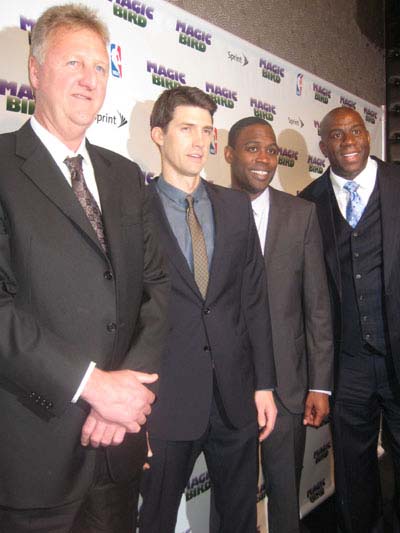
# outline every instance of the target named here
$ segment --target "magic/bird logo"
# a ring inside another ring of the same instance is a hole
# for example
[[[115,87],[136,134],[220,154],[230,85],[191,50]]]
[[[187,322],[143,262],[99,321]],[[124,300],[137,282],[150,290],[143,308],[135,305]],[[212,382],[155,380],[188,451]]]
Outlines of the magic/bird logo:
[[[205,82],[205,92],[208,93],[217,105],[220,106],[232,109],[234,108],[235,104],[238,100],[238,96],[236,91],[227,88],[210,82]]]
[[[272,122],[276,114],[276,106],[274,105],[253,97],[250,97],[250,106],[253,110],[254,116]]]
[[[148,60],[147,63],[147,72],[151,74],[152,84],[160,86],[166,89],[170,89],[178,86],[186,84],[186,74],[177,70],[173,68],[167,67]]]
[[[0,78],[0,95],[6,96],[6,111],[21,113],[31,115],[34,113],[35,105],[35,100],[32,89],[29,85],[25,84],[20,85],[15,81],[8,81]]]
[[[264,58],[260,58],[259,65],[261,69],[261,73],[262,77],[266,79],[275,83],[281,83],[281,81],[285,75],[285,69],[281,66],[270,61]]]
[[[152,21],[154,18],[154,7],[148,5],[143,2],[136,0],[106,0],[110,3],[113,3],[113,15],[135,25],[143,28],[147,26],[148,21]]]
[[[212,42],[212,36],[211,34],[193,26],[179,20],[177,20],[175,29],[179,34],[178,40],[180,44],[187,46],[200,52],[206,52],[207,46],[211,46]]]

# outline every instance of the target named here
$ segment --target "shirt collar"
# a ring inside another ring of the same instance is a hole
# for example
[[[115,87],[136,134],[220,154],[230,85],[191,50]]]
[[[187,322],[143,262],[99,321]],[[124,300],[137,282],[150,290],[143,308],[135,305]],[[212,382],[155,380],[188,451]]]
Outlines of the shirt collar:
[[[376,178],[377,170],[377,162],[370,157],[369,156],[367,163],[365,167],[356,177],[353,181],[357,183],[360,189],[366,189],[370,190],[374,186]],[[337,194],[343,191],[343,187],[348,180],[338,175],[333,172],[332,168],[330,168],[330,177],[334,191]]]
[[[257,216],[260,216],[269,204],[269,200],[270,196],[269,191],[269,187],[267,187],[262,193],[261,195],[260,195],[251,202],[253,211]]]
[[[158,190],[166,196],[170,200],[186,208],[186,197],[189,195],[186,192],[168,183],[161,174],[156,183]],[[207,198],[207,194],[204,183],[201,179],[197,187],[191,194],[193,198],[195,203],[202,199]]]
[[[90,159],[86,146],[86,139],[84,138],[76,152],[74,152],[66,146],[55,136],[42,126],[33,115],[30,120],[32,129],[47,149],[60,168],[64,167],[64,161],[66,157],[72,157],[78,154],[82,155],[84,164],[91,160]]]

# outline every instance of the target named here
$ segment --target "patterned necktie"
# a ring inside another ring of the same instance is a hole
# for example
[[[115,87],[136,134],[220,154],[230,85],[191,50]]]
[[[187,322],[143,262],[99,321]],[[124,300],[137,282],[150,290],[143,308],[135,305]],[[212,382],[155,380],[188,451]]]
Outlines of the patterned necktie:
[[[72,158],[67,157],[64,161],[70,172],[71,176],[71,186],[89,221],[94,230],[101,245],[105,253],[107,253],[107,249],[101,212],[97,203],[87,186],[83,175],[82,162],[83,158],[80,154]]]
[[[349,194],[348,202],[346,208],[346,219],[349,224],[352,228],[355,228],[361,217],[364,211],[364,207],[361,198],[357,191],[360,185],[353,181],[347,181],[343,187]]]
[[[193,203],[193,197],[189,194],[186,198],[187,204],[187,211],[186,216],[191,236],[192,243],[193,259],[194,277],[198,287],[204,299],[205,299],[207,291],[209,277],[207,253],[205,240],[203,232],[194,210]]]

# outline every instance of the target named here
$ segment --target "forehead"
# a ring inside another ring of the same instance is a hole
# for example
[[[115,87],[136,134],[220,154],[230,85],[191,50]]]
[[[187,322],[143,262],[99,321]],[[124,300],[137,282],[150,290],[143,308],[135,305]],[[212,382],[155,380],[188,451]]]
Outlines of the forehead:
[[[90,52],[108,59],[108,56],[106,44],[101,36],[95,30],[85,27],[72,28],[70,27],[61,25],[56,27],[48,36],[46,42],[46,51],[49,52],[66,53],[71,50],[78,51],[81,49],[86,53]]]
[[[180,105],[175,108],[171,122],[182,123],[195,124],[208,125],[212,125],[212,119],[211,115],[209,111],[200,107],[194,106]]]
[[[341,129],[357,125],[365,128],[364,122],[360,115],[356,112],[352,110],[343,108],[343,111],[341,110],[327,117],[326,122],[323,129],[326,131],[330,131],[336,129]]]
[[[250,142],[260,142],[268,144],[276,144],[276,138],[274,133],[271,127],[267,125],[259,124],[253,124],[248,126],[247,126],[240,130],[237,137],[236,145],[243,145]]]

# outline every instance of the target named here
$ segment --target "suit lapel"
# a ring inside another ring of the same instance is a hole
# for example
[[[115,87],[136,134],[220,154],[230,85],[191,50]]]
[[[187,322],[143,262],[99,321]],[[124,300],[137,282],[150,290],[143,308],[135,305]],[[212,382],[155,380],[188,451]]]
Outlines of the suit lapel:
[[[400,237],[400,212],[399,208],[400,202],[400,187],[391,176],[385,174],[384,169],[378,160],[378,171],[377,175],[380,197],[382,228],[382,240],[384,263],[384,278],[385,286],[389,287],[389,281],[393,266],[394,259],[398,257],[398,253]]]
[[[118,201],[122,197],[119,193],[120,184],[115,174],[115,169],[110,165],[109,161],[103,158],[90,143],[87,142],[87,147],[93,167],[100,198],[103,222],[105,230],[108,251],[111,258],[117,257],[122,243],[121,236],[121,206]],[[96,244],[100,245],[96,236]]]
[[[285,210],[286,212],[286,207],[279,204],[279,196],[274,189],[270,187],[269,190],[269,212],[267,224],[266,240],[264,249],[265,261],[268,264],[274,251],[277,240],[279,236],[279,229],[284,222],[286,217]]]
[[[320,179],[318,191],[314,194],[323,242],[326,262],[336,286],[339,296],[341,296],[341,290],[340,269],[335,230],[334,225],[332,200],[334,201],[332,189],[329,176],[329,168]]]
[[[16,144],[16,154],[25,159],[21,166],[21,170],[42,192],[52,203],[56,205],[63,214],[68,217],[71,221],[90,241],[103,256],[104,254],[96,235],[89,221],[70,186],[68,184],[60,170],[46,148],[34,133],[28,121],[16,134],[17,139]]]
[[[158,219],[161,235],[161,240],[164,244],[164,249],[169,259],[186,283],[198,298],[202,298],[202,297],[193,276],[186,259],[171,228],[163,206],[162,202],[156,189],[155,184],[151,183],[148,187],[154,203],[156,215]]]
[[[208,182],[204,181],[205,186],[212,205],[214,220],[214,247],[213,256],[210,268],[209,284],[207,294],[209,298],[214,292],[219,283],[219,277],[225,275],[225,270],[223,267],[225,235],[226,235],[226,224],[224,224],[224,213],[226,208],[224,205],[217,188]]]

